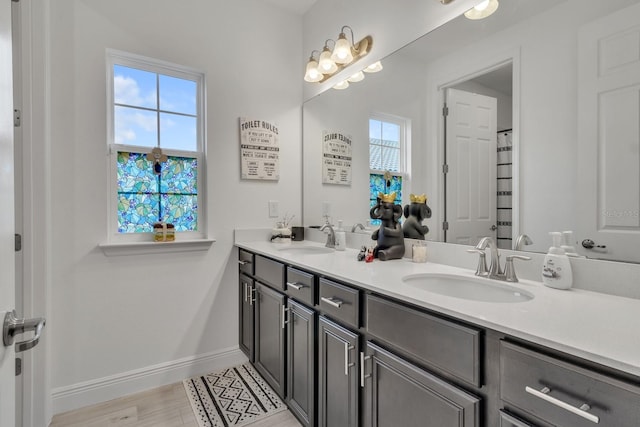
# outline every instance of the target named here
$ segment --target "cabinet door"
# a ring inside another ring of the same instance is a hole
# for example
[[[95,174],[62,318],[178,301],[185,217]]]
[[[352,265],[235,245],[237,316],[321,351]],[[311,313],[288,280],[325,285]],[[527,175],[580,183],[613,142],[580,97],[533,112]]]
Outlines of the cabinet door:
[[[401,426],[406,427],[474,427],[479,425],[480,400],[476,397],[380,348],[368,341],[366,348],[366,357],[363,368],[363,380],[365,388],[365,399],[363,412],[364,426],[389,427]]]
[[[314,312],[290,299],[288,300],[287,359],[287,403],[290,409],[298,418],[305,427],[313,426],[315,421],[315,345],[316,317]]]
[[[239,321],[239,344],[240,348],[252,363],[254,360],[254,302],[255,296],[253,280],[241,273],[239,283],[240,318]]]
[[[359,346],[357,334],[343,328],[323,317],[319,319],[319,334],[318,345],[319,349],[318,364],[319,397],[318,402],[318,426],[323,427],[358,427],[358,404],[359,400],[358,393],[359,388],[358,381],[359,364],[357,355]]]
[[[285,296],[257,282],[255,282],[255,291],[255,357],[254,366],[280,397],[284,399],[285,395],[285,326],[284,322]]]

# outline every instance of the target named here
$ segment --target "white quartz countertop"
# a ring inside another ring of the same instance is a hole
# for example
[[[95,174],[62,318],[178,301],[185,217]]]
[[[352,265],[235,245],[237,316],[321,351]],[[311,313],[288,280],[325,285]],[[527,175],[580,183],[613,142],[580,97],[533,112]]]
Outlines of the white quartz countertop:
[[[535,295],[533,299],[525,302],[509,303],[481,302],[437,294],[405,284],[401,279],[405,276],[425,273],[442,274],[454,274],[474,278],[474,271],[436,263],[414,263],[409,259],[385,261],[375,260],[371,263],[359,262],[356,258],[358,251],[351,249],[324,254],[314,253],[298,253],[281,249],[293,246],[324,246],[311,241],[284,243],[272,243],[264,241],[236,242],[238,247],[351,284],[484,327],[517,337],[635,375],[640,377],[640,300],[575,289],[559,290],[546,287],[540,282],[525,280],[510,285]]]

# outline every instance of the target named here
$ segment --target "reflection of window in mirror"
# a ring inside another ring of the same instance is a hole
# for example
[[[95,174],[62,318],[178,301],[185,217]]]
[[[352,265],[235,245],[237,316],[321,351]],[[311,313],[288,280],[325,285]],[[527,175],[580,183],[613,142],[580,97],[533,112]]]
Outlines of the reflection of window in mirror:
[[[410,120],[392,116],[376,114],[370,117],[369,122],[370,174],[370,207],[375,206],[378,194],[396,192],[395,204],[403,205],[403,188],[406,184],[408,176],[405,153],[407,144],[406,137]],[[381,220],[372,220],[371,224],[379,224]],[[390,172],[389,173],[385,178],[385,172]]]

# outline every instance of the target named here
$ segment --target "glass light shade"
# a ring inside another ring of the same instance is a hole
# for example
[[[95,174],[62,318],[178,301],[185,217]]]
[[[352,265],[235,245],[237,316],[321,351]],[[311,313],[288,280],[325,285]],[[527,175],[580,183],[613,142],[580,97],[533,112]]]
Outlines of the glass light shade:
[[[361,81],[365,78],[364,73],[361,71],[359,71],[347,79],[348,81],[353,83]]]
[[[318,69],[318,63],[311,57],[307,64],[305,73],[304,80],[308,82],[319,82],[323,77],[322,73]]]
[[[484,0],[473,8],[464,13],[465,17],[472,20],[476,20],[485,18],[489,16],[495,12],[498,8],[499,4],[498,0]]]
[[[347,64],[353,61],[353,56],[351,52],[351,43],[348,42],[344,33],[340,33],[339,37],[335,44],[331,58],[336,64]]]
[[[332,74],[334,73],[339,69],[335,62],[331,58],[331,52],[326,46],[322,52],[319,59],[318,66],[319,71],[324,74]]]
[[[333,89],[343,90],[349,87],[349,82],[345,80],[333,86]]]
[[[383,67],[380,61],[378,61],[361,70],[367,73],[375,73],[380,71],[384,68]]]

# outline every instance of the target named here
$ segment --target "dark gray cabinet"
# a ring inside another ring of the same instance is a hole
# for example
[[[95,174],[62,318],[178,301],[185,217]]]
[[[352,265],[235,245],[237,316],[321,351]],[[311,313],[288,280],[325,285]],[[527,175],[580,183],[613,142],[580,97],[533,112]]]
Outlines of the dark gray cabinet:
[[[320,315],[318,334],[318,425],[322,427],[358,427],[359,382],[359,362],[358,358],[359,338],[357,334],[342,327],[325,318]]]
[[[256,281],[255,286],[255,334],[254,365],[258,371],[280,397],[285,398],[285,296]]]
[[[500,345],[500,394],[502,401],[538,418],[551,425],[567,427],[584,427],[596,424],[619,427],[638,427],[640,423],[640,385],[627,382],[587,369],[583,367],[513,343],[502,341]]]
[[[362,380],[365,392],[363,415],[363,426],[368,427],[479,427],[480,399],[452,385],[370,342],[367,342],[363,368]]]
[[[255,292],[253,279],[243,274],[240,274],[239,287],[240,314],[239,331],[239,344],[240,348],[252,363],[254,360],[254,306]]]
[[[287,333],[287,396],[286,401],[290,410],[294,413],[304,426],[309,427],[315,425],[315,372],[315,348],[316,316],[315,312],[290,299],[286,302],[288,306]]]
[[[500,413],[500,423],[499,427],[535,427],[534,425],[524,421],[501,410]]]

